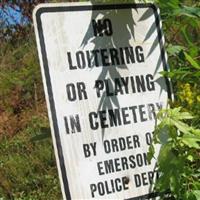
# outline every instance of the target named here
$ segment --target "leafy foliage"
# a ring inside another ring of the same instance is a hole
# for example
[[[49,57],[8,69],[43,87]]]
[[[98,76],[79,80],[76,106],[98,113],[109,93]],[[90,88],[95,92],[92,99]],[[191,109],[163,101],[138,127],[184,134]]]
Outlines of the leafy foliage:
[[[7,30],[11,30],[10,39],[5,34],[0,40],[0,199],[4,200],[11,199],[25,200],[34,199],[60,199],[61,196],[54,155],[50,138],[40,141],[35,141],[34,138],[38,138],[38,135],[49,132],[49,128],[46,109],[43,92],[38,59],[32,27],[28,24],[24,27],[22,27],[23,33],[17,29],[13,32],[12,27],[6,26]],[[0,32],[4,32],[6,27],[3,27]]]
[[[57,170],[55,164],[53,151],[50,139],[37,142],[32,142],[31,139],[32,137],[40,132],[40,128],[42,124],[44,125],[43,119],[37,116],[33,116],[31,121],[30,121],[27,129],[26,129],[9,140],[5,138],[1,140],[0,149],[1,154],[0,157],[0,197],[3,199],[18,199],[22,200],[29,199],[47,199],[60,199],[61,196],[57,174]]]
[[[200,9],[197,1],[167,1],[158,0],[157,3],[161,9],[161,13],[164,23],[164,30],[166,39],[168,55],[169,55],[170,72],[161,72],[164,76],[168,77],[172,80],[175,97],[174,101],[170,102],[171,108],[159,112],[157,117],[159,121],[155,129],[153,143],[149,149],[149,158],[151,158],[155,155],[154,147],[157,143],[161,144],[161,149],[159,154],[157,163],[160,173],[160,177],[156,184],[155,190],[160,191],[170,191],[172,198],[179,200],[196,200],[200,199],[200,186],[199,182],[200,174],[199,168],[200,164],[200,111],[200,95],[199,78],[200,74],[199,55],[199,36],[198,31],[200,27],[199,18]]]
[[[200,160],[199,156],[200,142],[200,129],[196,129],[186,123],[188,120],[192,120],[194,118],[187,112],[181,112],[181,108],[168,109],[160,111],[157,117],[160,122],[157,126],[155,130],[154,137],[154,144],[158,143],[162,145],[158,158],[157,163],[159,170],[161,173],[156,185],[156,189],[160,191],[165,191],[169,188],[173,195],[177,199],[194,199],[194,193],[199,192],[200,188],[199,180],[200,176],[199,169]],[[149,155],[151,158],[154,154],[154,147],[155,146],[151,145]]]
[[[52,145],[49,137],[44,140],[39,141],[40,135],[49,135],[50,132],[48,122],[42,86],[41,78],[34,37],[31,28],[28,34],[22,40],[21,37],[15,38],[15,42],[12,40],[2,42],[0,52],[0,138],[0,199],[17,199],[21,200],[30,199],[60,199],[61,197],[59,184]]]

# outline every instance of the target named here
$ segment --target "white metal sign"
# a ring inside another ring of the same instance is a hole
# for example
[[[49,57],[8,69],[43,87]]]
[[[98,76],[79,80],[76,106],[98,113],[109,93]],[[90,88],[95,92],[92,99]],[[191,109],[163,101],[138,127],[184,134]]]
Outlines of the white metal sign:
[[[35,9],[34,16],[34,22],[41,67],[53,138],[63,195],[64,199],[130,199],[151,198],[157,196],[151,190],[153,181],[159,176],[155,168],[155,160],[150,164],[147,160],[147,154],[155,124],[155,116],[158,110],[167,106],[167,99],[171,97],[169,82],[158,73],[167,69],[160,22],[157,8],[151,4],[94,5],[88,4],[42,4]]]

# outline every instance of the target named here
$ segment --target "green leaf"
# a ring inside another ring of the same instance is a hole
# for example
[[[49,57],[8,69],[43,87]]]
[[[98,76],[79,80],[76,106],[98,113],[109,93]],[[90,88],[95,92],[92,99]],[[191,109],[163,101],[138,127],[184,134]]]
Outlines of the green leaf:
[[[190,70],[187,68],[180,67],[182,68],[172,70],[172,71],[167,72],[167,71],[158,72],[160,73],[160,74],[167,77],[172,78],[175,80],[176,78],[176,80],[180,79],[180,80],[187,76],[188,75],[196,75],[193,73],[188,71]]]
[[[196,180],[193,184],[195,190],[200,190],[200,182],[198,180],[200,176],[200,173],[196,173],[198,174],[193,174],[193,177],[197,178],[197,182]]]
[[[196,198],[198,200],[200,199],[200,190],[193,190],[192,192],[193,194]]]
[[[183,143],[191,148],[200,149],[200,137],[198,136],[197,136],[190,134],[186,134],[188,135],[183,135],[180,139]]]
[[[175,10],[174,13],[176,15],[185,15],[189,17],[191,17],[200,18],[200,8],[196,7],[182,6],[184,7]]]
[[[161,147],[158,159],[158,162],[160,166],[163,170],[170,170],[171,163],[172,161],[175,157],[174,153],[172,151],[172,144],[165,144],[167,145],[162,145],[162,147]]]
[[[188,155],[187,158],[189,161],[193,162],[194,161],[194,157],[192,155]]]
[[[147,153],[147,158],[149,163],[150,162],[154,156],[155,153],[155,149],[153,145],[150,145],[149,149]]]
[[[200,137],[200,129],[197,129],[191,128],[191,133]]]
[[[178,118],[180,120],[193,119],[194,118],[190,113],[186,112],[181,112]]]
[[[177,45],[172,45],[170,44],[167,49],[168,54],[171,55],[175,56],[179,54],[180,52],[181,51],[185,49],[183,46]]]
[[[178,175],[179,174],[173,173],[170,178],[170,188],[172,192],[177,193],[178,193],[179,185]]]
[[[184,53],[185,57],[188,62],[196,69],[200,69],[200,65],[188,54],[185,52]]]
[[[42,127],[40,131],[40,134],[37,135],[31,138],[31,141],[34,142],[46,139],[51,137],[51,133],[50,128]]]

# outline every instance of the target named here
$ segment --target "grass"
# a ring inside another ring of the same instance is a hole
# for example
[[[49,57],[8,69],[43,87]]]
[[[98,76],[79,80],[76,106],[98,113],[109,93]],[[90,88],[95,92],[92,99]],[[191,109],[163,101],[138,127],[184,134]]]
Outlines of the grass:
[[[34,37],[32,28],[30,28],[29,33],[25,38],[15,37],[15,41],[0,42],[0,200],[8,200],[12,199],[17,200],[54,200],[61,199],[61,194],[51,137],[40,140],[35,139],[38,135],[43,134],[44,131],[49,132],[49,126],[43,89],[42,82]]]
[[[39,141],[33,141],[32,138],[39,134],[41,129],[40,127],[43,123],[43,119],[33,116],[31,121],[26,129],[13,137],[9,138],[4,137],[1,141],[0,146],[0,188],[0,198],[3,199],[29,200],[33,199],[50,200],[61,199],[60,189],[54,155],[51,139],[49,138]]]

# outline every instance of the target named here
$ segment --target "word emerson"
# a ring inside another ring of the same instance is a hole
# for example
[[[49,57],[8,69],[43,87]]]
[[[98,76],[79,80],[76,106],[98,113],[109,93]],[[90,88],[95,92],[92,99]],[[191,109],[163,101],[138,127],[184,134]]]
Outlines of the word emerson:
[[[111,173],[115,173],[121,171],[132,169],[149,165],[150,164],[148,161],[147,157],[147,153],[139,153],[135,155],[130,155],[126,157],[126,156],[118,158],[111,159],[98,162],[97,163],[98,174],[101,175],[109,174]]]
[[[105,49],[96,49],[83,51],[81,50],[77,51],[73,56],[71,52],[67,52],[67,57],[69,69],[72,70],[89,68],[102,66],[104,67],[108,66],[123,65],[128,64],[139,63],[144,62],[144,55],[142,46],[136,46],[134,47],[130,46],[128,47],[113,48]]]
[[[118,108],[105,110],[101,110],[96,112],[90,112],[89,115],[89,119],[90,127],[92,130],[96,130],[99,128],[105,129],[105,128],[121,126],[122,125],[126,125],[134,123],[143,122],[151,120],[155,120],[156,114],[157,111],[163,108],[162,102],[157,102],[155,103],[151,103],[144,105],[144,104],[127,107]]]

